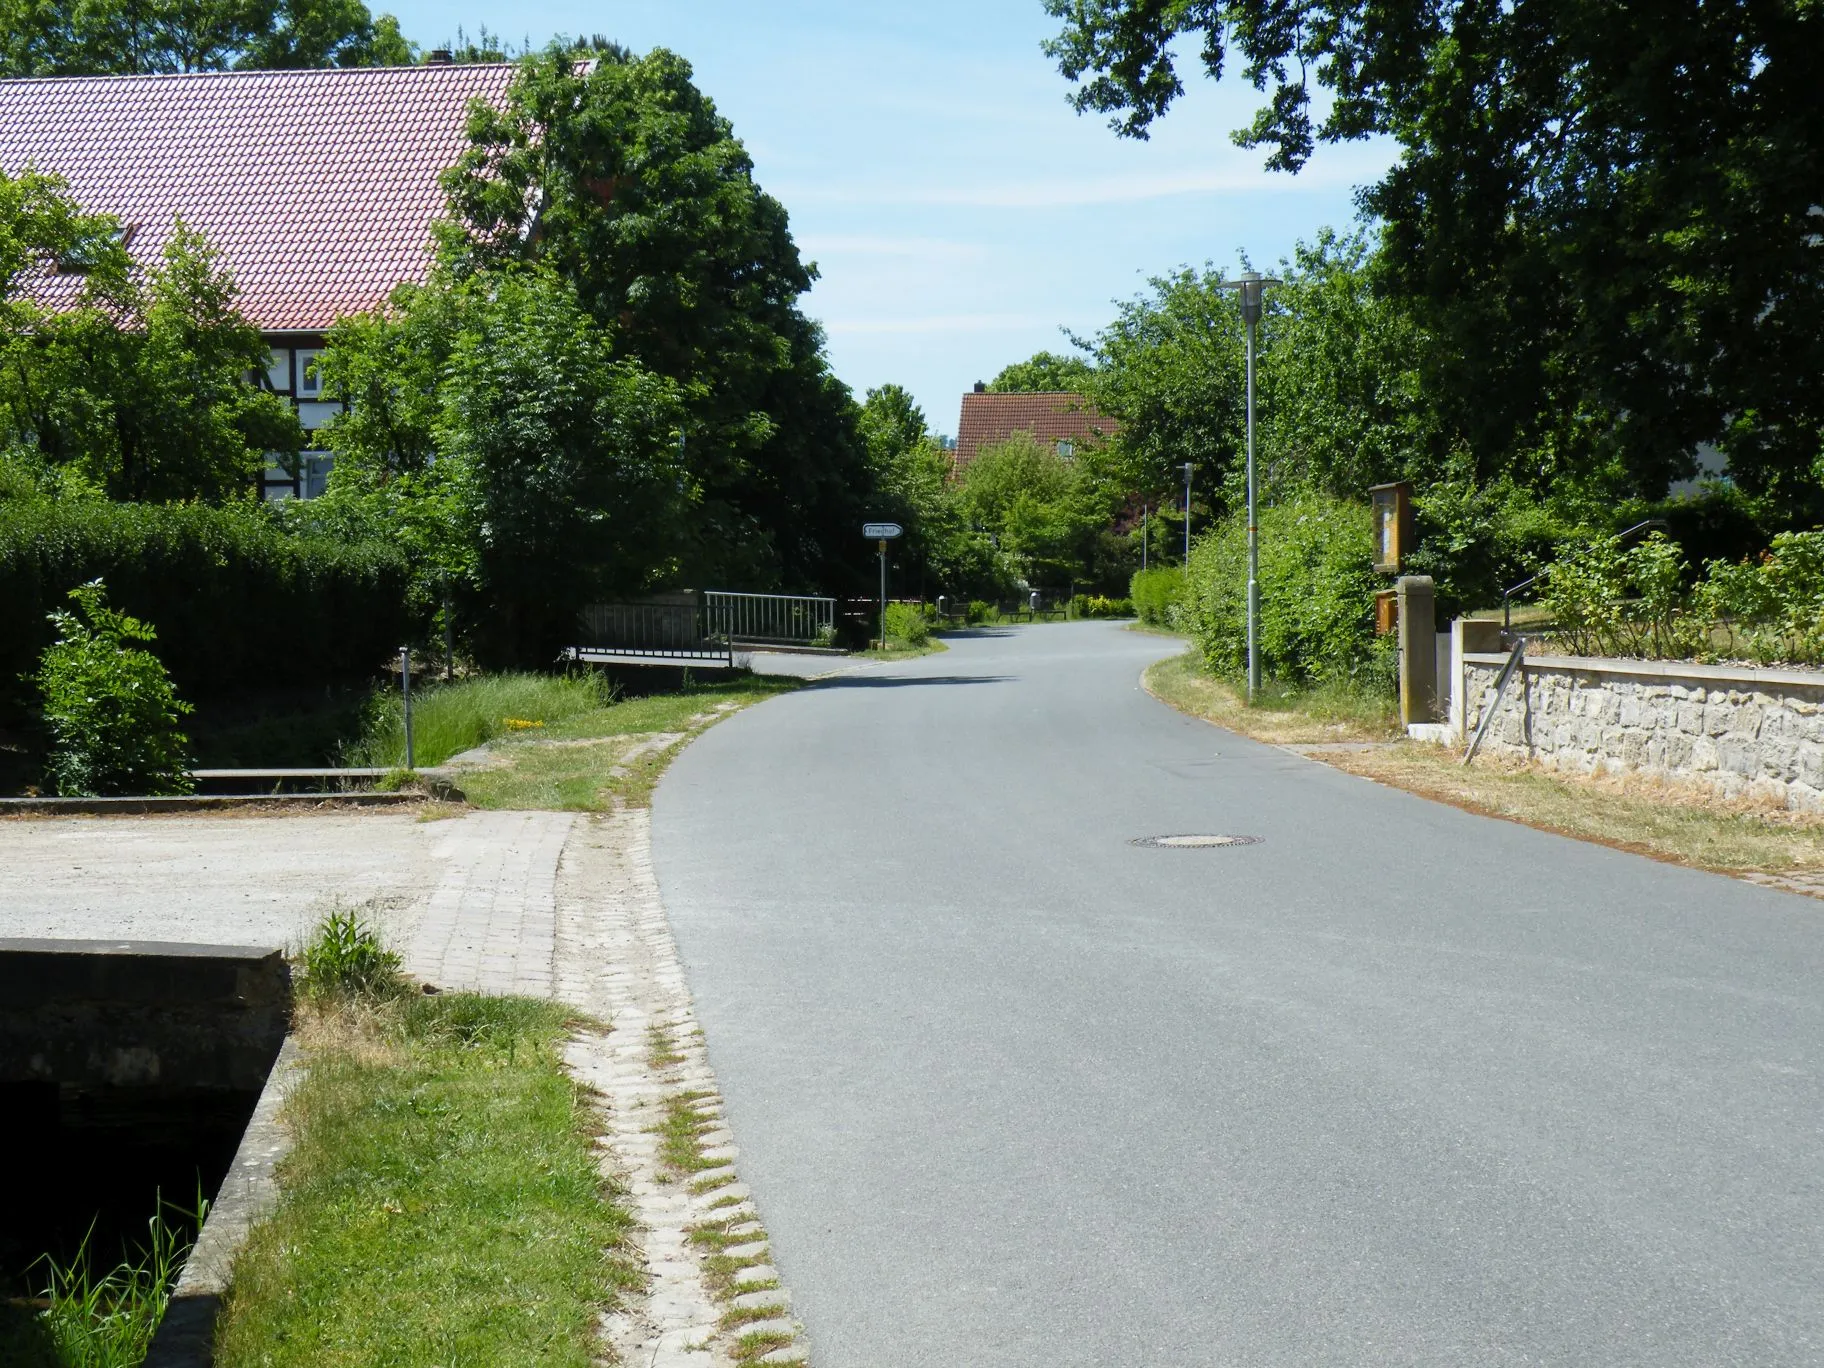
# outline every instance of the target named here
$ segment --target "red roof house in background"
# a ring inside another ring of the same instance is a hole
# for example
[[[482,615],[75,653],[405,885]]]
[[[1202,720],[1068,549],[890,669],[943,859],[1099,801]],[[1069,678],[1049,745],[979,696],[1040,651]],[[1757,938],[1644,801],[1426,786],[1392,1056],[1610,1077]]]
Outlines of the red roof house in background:
[[[319,428],[333,412],[311,367],[329,327],[341,316],[373,309],[401,282],[426,280],[432,265],[432,222],[447,211],[437,177],[467,149],[466,116],[472,99],[501,103],[516,69],[512,64],[0,80],[0,169],[15,175],[28,167],[62,176],[82,209],[118,216],[135,262],[156,264],[177,219],[204,236],[240,289],[240,307],[273,347],[267,384],[294,399],[306,429]],[[297,477],[269,470],[265,491],[272,497],[320,493],[330,463],[326,453],[310,452]],[[76,281],[47,277],[40,296],[53,305],[61,288],[74,297]]]
[[[1084,445],[1098,444],[1121,430],[1118,420],[1099,414],[1092,400],[1076,392],[1010,393],[989,392],[979,382],[972,392],[963,395],[952,469],[959,474],[964,471],[983,447],[1005,441],[1017,433],[1027,433],[1044,445],[1056,447],[1066,455]]]

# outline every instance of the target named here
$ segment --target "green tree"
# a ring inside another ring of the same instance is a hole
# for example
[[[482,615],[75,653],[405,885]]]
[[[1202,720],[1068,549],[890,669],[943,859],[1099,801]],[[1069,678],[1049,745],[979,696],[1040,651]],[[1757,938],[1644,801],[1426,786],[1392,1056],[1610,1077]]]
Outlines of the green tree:
[[[58,637],[45,651],[35,679],[42,699],[42,717],[51,742],[49,777],[57,793],[68,796],[187,793],[191,788],[186,737],[179,728],[190,707],[177,698],[161,661],[142,646],[156,639],[152,627],[107,605],[103,584],[97,579],[70,592],[76,610],[57,610],[50,615]]]
[[[963,473],[959,495],[961,513],[970,526],[986,533],[1017,575],[1030,584],[1058,588],[1088,578],[1096,533],[1108,524],[1109,511],[1081,463],[1037,442],[1030,434],[1018,433],[1004,442],[983,446]]]
[[[221,70],[232,67],[279,68],[408,64],[413,52],[390,14],[375,19],[360,0],[86,0],[58,5],[45,0],[0,0],[0,76],[50,76],[160,73]]]
[[[1266,488],[1309,488],[1358,501],[1370,485],[1401,479],[1428,483],[1441,475],[1447,459],[1421,379],[1423,337],[1405,310],[1373,290],[1369,245],[1362,234],[1343,237],[1326,228],[1312,244],[1300,243],[1275,273],[1284,283],[1270,291],[1273,305],[1262,329],[1257,364],[1257,443],[1266,468]]]
[[[1197,41],[1202,67],[1217,78],[1232,51],[1266,102],[1238,141],[1268,150],[1268,166],[1297,171],[1318,142],[1390,134],[1403,154],[1362,203],[1383,224],[1380,287],[1425,320],[1423,379],[1451,445],[1461,445],[1478,485],[1506,473],[1534,487],[1580,480],[1599,498],[1663,492],[1667,481],[1690,473],[1697,443],[1719,441],[1739,483],[1797,519],[1824,514],[1818,470],[1824,432],[1824,254],[1818,250],[1817,186],[1824,180],[1824,10],[1800,0],[1755,5],[1619,7],[1590,0],[1517,0],[1511,4],[1443,7],[1400,0],[1164,4],[1151,0],[1045,0],[1066,25],[1048,49],[1073,82],[1077,108],[1110,113],[1119,132],[1140,138],[1183,90],[1176,63],[1182,40]]]
[[[471,118],[472,148],[444,180],[456,215],[444,237],[445,256],[458,276],[536,260],[572,285],[582,306],[614,334],[616,351],[680,387],[686,464],[700,494],[696,538],[685,573],[698,581],[859,587],[866,565],[851,523],[863,514],[869,468],[851,397],[829,374],[820,332],[797,308],[815,273],[796,253],[784,208],[755,184],[751,160],[726,121],[692,82],[689,64],[662,48],[639,58],[611,50],[584,68],[561,43],[524,62],[503,109],[476,109]]]
[[[118,499],[226,499],[248,493],[269,453],[294,454],[303,435],[288,404],[248,383],[248,375],[264,368],[268,353],[260,334],[235,308],[235,288],[202,238],[178,224],[157,266],[139,277],[130,272],[114,220],[78,213],[59,180],[30,173],[11,179],[0,173],[0,441],[32,449],[49,465],[71,468]],[[27,288],[30,274],[51,269],[82,281],[65,309],[48,308]]]
[[[234,64],[240,68],[261,69],[397,66],[413,65],[417,59],[417,47],[403,36],[397,19],[388,13],[375,17],[360,0],[279,0],[271,27],[253,37]]]
[[[1100,410],[1120,418],[1121,432],[1100,452],[1087,452],[1084,458],[1112,497],[1131,496],[1170,502],[1183,486],[1182,464],[1192,462],[1194,487],[1205,501],[1222,488],[1236,462],[1245,428],[1245,370],[1240,313],[1231,296],[1215,287],[1221,277],[1187,269],[1150,281],[1150,293],[1121,303],[1114,319],[1094,339],[1098,367],[1092,393]]]
[[[1094,366],[1089,360],[1074,356],[1061,356],[1048,351],[1039,351],[1027,360],[1005,366],[988,385],[989,392],[1008,393],[1082,392],[1089,388],[1094,376]]]
[[[682,411],[675,385],[616,355],[611,335],[582,308],[569,283],[543,269],[517,269],[478,275],[456,287],[405,289],[386,316],[344,321],[332,335],[326,369],[329,385],[356,400],[353,409],[330,425],[325,436],[339,457],[330,492],[311,517],[369,527],[389,524],[418,564],[420,599],[435,596],[446,580],[459,589],[471,647],[486,664],[543,666],[557,657],[581,605],[596,598],[638,592],[672,572],[693,490],[680,467],[675,436]]]
[[[891,383],[868,391],[859,420],[871,467],[875,497],[868,514],[899,521],[907,533],[892,549],[901,584],[930,598],[942,594],[961,599],[999,597],[1012,590],[1010,573],[987,532],[972,527],[963,507],[959,488],[952,478],[952,453],[938,444],[928,431],[925,415],[903,387]]]

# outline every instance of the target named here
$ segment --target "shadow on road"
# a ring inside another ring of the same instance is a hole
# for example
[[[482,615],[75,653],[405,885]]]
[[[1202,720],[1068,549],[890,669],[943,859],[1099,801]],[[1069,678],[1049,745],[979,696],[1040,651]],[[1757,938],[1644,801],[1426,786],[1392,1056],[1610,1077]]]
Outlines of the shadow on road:
[[[843,688],[883,688],[987,684],[1013,681],[1017,677],[1001,675],[964,676],[945,675],[935,676],[838,676],[814,682],[810,687],[814,689]]]

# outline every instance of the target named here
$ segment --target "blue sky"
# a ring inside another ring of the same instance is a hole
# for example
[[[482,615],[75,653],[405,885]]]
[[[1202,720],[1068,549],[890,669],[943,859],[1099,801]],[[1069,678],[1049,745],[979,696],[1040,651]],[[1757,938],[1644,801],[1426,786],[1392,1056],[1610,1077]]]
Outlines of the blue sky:
[[[1151,276],[1187,264],[1233,265],[1240,253],[1270,264],[1322,226],[1354,223],[1353,188],[1378,176],[1391,157],[1384,144],[1324,149],[1297,178],[1262,171],[1260,154],[1233,147],[1228,132],[1246,122],[1259,97],[1241,81],[1213,84],[1187,71],[1188,93],[1145,143],[1117,138],[1099,116],[1077,116],[1064,100],[1069,87],[1037,46],[1056,29],[1038,0],[918,0],[882,5],[824,0],[655,0],[609,5],[550,0],[458,5],[378,1],[371,8],[396,12],[407,35],[428,48],[453,35],[457,25],[542,42],[554,32],[601,33],[641,52],[661,45],[682,54],[750,151],[760,183],[787,206],[800,249],[822,272],[805,308],[826,326],[833,367],[857,392],[893,380],[913,391],[934,430],[953,434],[962,391],[1039,349],[1064,350],[1060,328],[1091,334]]]

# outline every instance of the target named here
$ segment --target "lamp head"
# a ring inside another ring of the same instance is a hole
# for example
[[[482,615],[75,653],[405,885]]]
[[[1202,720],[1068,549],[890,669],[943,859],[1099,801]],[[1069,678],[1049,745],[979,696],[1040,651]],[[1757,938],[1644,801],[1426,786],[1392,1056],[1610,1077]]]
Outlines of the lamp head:
[[[1222,282],[1219,288],[1234,289],[1238,292],[1244,323],[1251,325],[1257,323],[1261,317],[1264,289],[1283,282],[1252,270],[1243,272],[1235,279]]]

